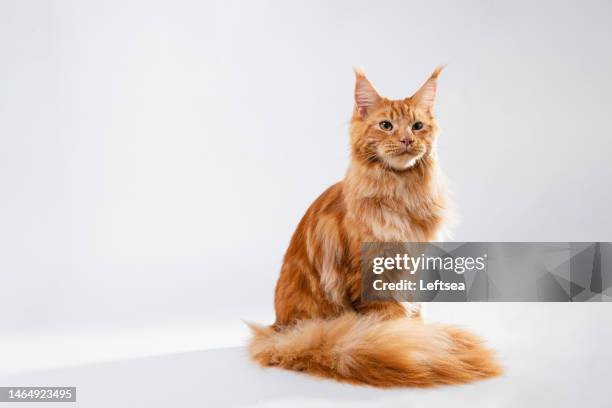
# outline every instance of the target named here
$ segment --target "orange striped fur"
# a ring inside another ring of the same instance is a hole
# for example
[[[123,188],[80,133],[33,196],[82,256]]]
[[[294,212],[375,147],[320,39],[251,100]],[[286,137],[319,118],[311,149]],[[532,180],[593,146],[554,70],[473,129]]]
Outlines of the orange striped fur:
[[[397,302],[365,302],[361,300],[361,281],[359,261],[361,242],[383,242],[434,241],[440,239],[447,216],[447,201],[435,154],[436,124],[433,111],[438,76],[441,71],[439,67],[413,96],[400,100],[390,100],[379,95],[363,73],[356,71],[355,106],[350,126],[351,162],[344,180],[330,187],[310,206],[293,235],[285,256],[275,293],[276,322],[270,328],[251,325],[254,335],[249,347],[252,358],[264,366],[276,366],[349,382],[385,387],[396,386],[427,386],[468,382],[497,375],[501,370],[491,351],[483,346],[480,339],[467,331],[449,326],[422,323],[418,305],[403,305]]]

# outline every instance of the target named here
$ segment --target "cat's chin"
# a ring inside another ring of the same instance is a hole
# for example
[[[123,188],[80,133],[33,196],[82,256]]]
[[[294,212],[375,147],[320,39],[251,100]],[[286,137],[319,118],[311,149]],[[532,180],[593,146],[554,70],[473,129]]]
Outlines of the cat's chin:
[[[422,158],[423,154],[415,155],[417,156],[407,153],[399,155],[384,158],[385,163],[392,169],[396,171],[405,171],[410,169],[416,165],[418,161]]]

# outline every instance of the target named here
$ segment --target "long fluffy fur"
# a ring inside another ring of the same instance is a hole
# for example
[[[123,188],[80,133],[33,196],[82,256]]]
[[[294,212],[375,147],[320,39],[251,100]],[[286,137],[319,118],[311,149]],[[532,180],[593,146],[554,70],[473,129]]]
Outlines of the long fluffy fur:
[[[438,69],[412,97],[401,100],[391,100],[381,97],[362,73],[357,72],[354,111],[351,123],[351,163],[344,180],[331,186],[315,200],[299,223],[286,252],[275,292],[276,322],[269,328],[253,326],[254,335],[250,348],[253,359],[265,366],[276,366],[346,381],[384,387],[397,386],[426,386],[466,382],[495,375],[501,372],[490,351],[483,347],[479,339],[466,331],[448,326],[423,324],[419,319],[420,309],[415,305],[407,309],[398,302],[368,302],[361,299],[360,242],[424,242],[439,239],[448,214],[444,184],[438,170],[435,148],[437,126],[432,110],[439,71]],[[382,121],[393,123],[393,130],[381,125]]]
[[[493,352],[483,346],[480,338],[460,328],[437,324],[427,324],[411,319],[384,320],[377,316],[348,313],[336,318],[306,320],[284,330],[276,331],[272,328],[251,325],[254,335],[249,348],[252,358],[264,366],[273,366],[304,372],[322,377],[331,377],[341,381],[385,387],[404,386],[427,387],[439,385],[464,383],[497,375],[502,371],[493,359]]]

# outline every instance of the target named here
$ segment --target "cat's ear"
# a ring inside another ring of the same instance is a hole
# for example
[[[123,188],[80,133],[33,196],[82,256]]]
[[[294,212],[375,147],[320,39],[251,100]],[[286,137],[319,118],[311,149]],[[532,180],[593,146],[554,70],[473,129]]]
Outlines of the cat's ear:
[[[382,98],[361,70],[354,68],[355,76],[356,74],[355,93],[355,102],[357,111],[363,119],[373,107],[379,103]]]
[[[415,94],[410,98],[416,105],[421,107],[426,110],[432,110],[435,101],[437,86],[437,81],[438,77],[444,66],[438,66],[433,72],[427,80]]]

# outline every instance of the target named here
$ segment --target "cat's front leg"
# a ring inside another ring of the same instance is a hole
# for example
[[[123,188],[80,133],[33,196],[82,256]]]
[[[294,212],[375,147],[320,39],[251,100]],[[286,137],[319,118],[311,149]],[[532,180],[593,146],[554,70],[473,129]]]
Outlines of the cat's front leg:
[[[351,274],[347,274],[347,295],[350,305],[357,313],[364,314],[374,314],[382,317],[386,320],[402,318],[420,318],[420,304],[416,303],[403,303],[395,300],[381,301],[368,301],[362,299],[362,285],[360,273],[355,272]]]

